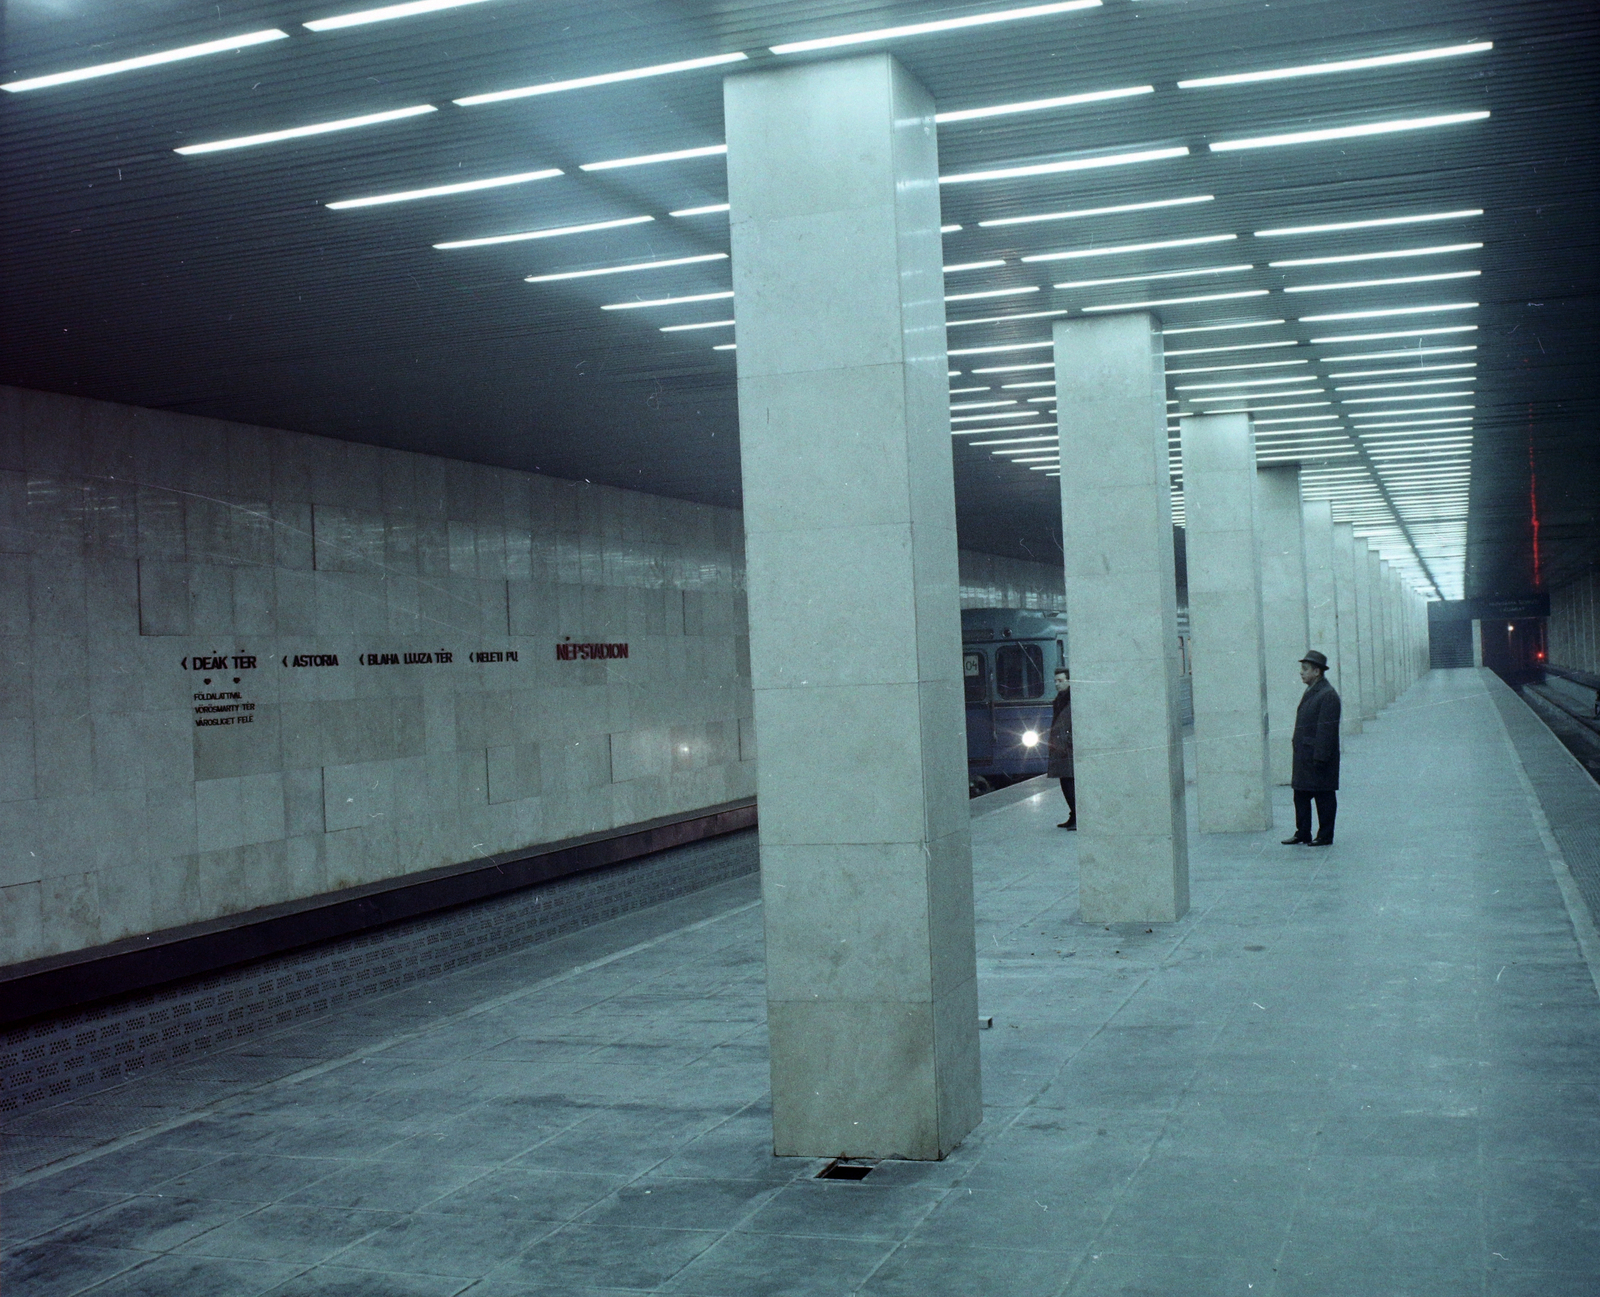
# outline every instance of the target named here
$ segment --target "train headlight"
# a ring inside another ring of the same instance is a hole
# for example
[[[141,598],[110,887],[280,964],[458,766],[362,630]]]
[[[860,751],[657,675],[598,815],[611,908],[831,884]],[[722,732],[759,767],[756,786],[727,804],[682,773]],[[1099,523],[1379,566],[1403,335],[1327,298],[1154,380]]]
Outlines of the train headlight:
[[[1037,731],[1029,730],[1022,734],[1022,741],[1025,746],[1031,747],[1035,747],[1039,744],[1040,736]]]

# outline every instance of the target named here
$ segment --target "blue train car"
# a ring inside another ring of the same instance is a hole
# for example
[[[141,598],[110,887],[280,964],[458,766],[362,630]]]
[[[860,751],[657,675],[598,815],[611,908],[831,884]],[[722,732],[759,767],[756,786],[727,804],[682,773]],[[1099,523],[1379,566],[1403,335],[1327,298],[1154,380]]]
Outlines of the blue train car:
[[[1063,614],[1021,609],[974,609],[962,611],[965,705],[970,786],[976,791],[1045,772],[1056,668],[1068,665],[1067,627]]]

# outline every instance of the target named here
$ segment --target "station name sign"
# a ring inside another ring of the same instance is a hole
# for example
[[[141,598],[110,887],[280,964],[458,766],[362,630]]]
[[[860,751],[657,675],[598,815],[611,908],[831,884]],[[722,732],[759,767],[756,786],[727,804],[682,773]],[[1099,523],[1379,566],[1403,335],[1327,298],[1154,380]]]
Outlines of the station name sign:
[[[557,661],[585,661],[627,659],[629,655],[629,643],[616,643],[587,642],[583,643],[565,642],[555,645]]]

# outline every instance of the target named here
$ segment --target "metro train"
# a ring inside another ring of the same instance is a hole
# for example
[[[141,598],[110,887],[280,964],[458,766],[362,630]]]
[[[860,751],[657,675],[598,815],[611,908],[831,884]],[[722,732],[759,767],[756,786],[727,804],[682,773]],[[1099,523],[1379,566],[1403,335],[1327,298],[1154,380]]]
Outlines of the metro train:
[[[963,609],[962,614],[963,662],[969,779],[969,791],[974,795],[1046,772],[1056,669],[1070,665],[1066,614],[1032,609]],[[1193,723],[1187,608],[1178,608],[1178,644],[1180,657],[1179,704],[1184,725]]]
[[[1068,663],[1066,618],[1059,613],[1020,609],[968,609],[962,611],[963,655],[969,786],[974,793],[1045,772],[1054,689],[1054,672]]]

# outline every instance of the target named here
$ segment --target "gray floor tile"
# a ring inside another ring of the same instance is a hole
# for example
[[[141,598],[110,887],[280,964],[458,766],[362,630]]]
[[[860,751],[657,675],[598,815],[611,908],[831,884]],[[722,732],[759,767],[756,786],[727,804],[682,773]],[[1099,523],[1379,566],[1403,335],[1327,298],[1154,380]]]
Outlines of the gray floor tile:
[[[590,1226],[572,1223],[543,1238],[523,1255],[492,1270],[473,1291],[473,1297],[525,1297],[529,1293],[563,1293],[581,1287],[656,1288],[669,1280],[722,1236],[718,1231]]]
[[[260,1297],[303,1268],[297,1265],[266,1261],[250,1261],[169,1255],[154,1257],[137,1268],[125,1272],[90,1290],[91,1297]]]
[[[174,1250],[182,1254],[241,1259],[274,1260],[313,1265],[369,1235],[401,1220],[400,1213],[277,1204],[264,1208],[208,1232]]]
[[[832,1297],[851,1292],[872,1273],[896,1246],[892,1242],[738,1233],[728,1235],[701,1254],[668,1282],[665,1291],[705,1297]]]
[[[509,1214],[499,1215],[438,1214],[419,1212],[404,1218],[339,1253],[337,1263],[340,1267],[474,1279],[488,1273],[559,1227],[556,1222]]]
[[[1025,1252],[912,1240],[892,1253],[858,1291],[871,1297],[930,1297],[934,1294],[981,1294],[985,1297],[1054,1297],[1061,1292],[1077,1263],[1072,1256],[1049,1252]]]
[[[0,1195],[0,1244],[11,1248],[117,1203],[130,1195],[113,1193],[106,1194],[72,1190],[57,1190],[46,1183],[34,1188],[22,1188]]]
[[[1141,1297],[1145,1294],[1179,1297],[1250,1297],[1256,1293],[1272,1294],[1276,1271],[1267,1259],[1246,1260],[1212,1255],[1189,1256],[1155,1252],[1129,1253],[1098,1250],[1085,1257],[1065,1291],[1064,1297]]]
[[[425,1212],[508,1221],[541,1221],[562,1222],[573,1219],[628,1184],[626,1177],[566,1171],[551,1171],[528,1167],[504,1167],[490,1170],[462,1188],[427,1204]]]
[[[0,1289],[10,1297],[19,1293],[29,1297],[64,1297],[150,1260],[150,1253],[78,1246],[57,1246],[44,1239],[9,1250],[0,1259]]]
[[[267,1290],[271,1297],[455,1297],[471,1284],[472,1280],[453,1277],[358,1270],[332,1265],[319,1265]]]
[[[875,1240],[891,1240],[907,1237],[950,1190],[878,1184],[870,1179],[858,1182],[809,1180],[793,1182],[773,1196],[739,1228],[749,1232]]]

